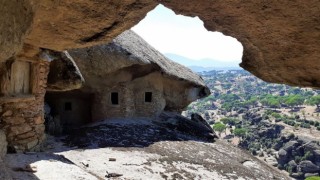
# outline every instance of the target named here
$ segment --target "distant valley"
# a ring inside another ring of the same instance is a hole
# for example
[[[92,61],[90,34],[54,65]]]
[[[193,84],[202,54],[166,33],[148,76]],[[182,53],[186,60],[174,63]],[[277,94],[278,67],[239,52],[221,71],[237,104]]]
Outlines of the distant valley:
[[[192,59],[182,56],[176,54],[168,53],[164,53],[165,56],[173,61],[188,67],[189,68],[193,71],[195,72],[199,72],[215,70],[240,70],[242,69],[238,64],[237,62],[228,62],[212,59],[207,58],[198,60]]]

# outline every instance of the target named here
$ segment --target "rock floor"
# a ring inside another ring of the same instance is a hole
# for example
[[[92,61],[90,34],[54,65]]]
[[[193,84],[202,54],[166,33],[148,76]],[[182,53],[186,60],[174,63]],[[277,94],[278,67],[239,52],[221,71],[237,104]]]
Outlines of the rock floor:
[[[67,179],[74,180],[83,179],[96,180],[112,178],[113,179],[226,179],[288,179],[290,178],[269,166],[247,153],[222,140],[218,140],[213,143],[206,142],[197,137],[193,137],[174,130],[169,130],[163,126],[146,121],[110,121],[81,129],[72,133],[64,139],[60,140],[49,138],[51,149],[45,152],[39,153],[15,154],[8,154],[5,161],[11,172],[13,179],[22,180],[31,180],[42,179],[46,180]],[[34,173],[16,170],[29,164],[36,167],[38,171]]]

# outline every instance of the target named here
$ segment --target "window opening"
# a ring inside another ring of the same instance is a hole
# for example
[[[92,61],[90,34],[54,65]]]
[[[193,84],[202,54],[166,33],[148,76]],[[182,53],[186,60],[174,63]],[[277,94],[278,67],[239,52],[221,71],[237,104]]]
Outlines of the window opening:
[[[119,100],[118,93],[116,92],[112,92],[111,95],[111,103],[114,105],[118,105],[119,104]]]
[[[64,106],[65,111],[72,111],[72,103],[70,102],[66,102]]]
[[[145,92],[145,102],[152,102],[152,92]]]

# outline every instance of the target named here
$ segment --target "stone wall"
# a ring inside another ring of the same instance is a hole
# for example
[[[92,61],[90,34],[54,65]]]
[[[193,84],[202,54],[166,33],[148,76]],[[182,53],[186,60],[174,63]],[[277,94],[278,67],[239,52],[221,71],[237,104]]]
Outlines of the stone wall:
[[[31,65],[30,84],[30,93],[24,94],[3,94],[0,98],[0,115],[1,119],[0,124],[0,129],[3,129],[7,137],[8,145],[10,150],[14,151],[39,150],[41,142],[45,139],[44,128],[45,130],[44,121],[44,114],[43,110],[44,104],[44,98],[48,72],[49,72],[49,62],[41,60],[36,60],[34,61],[30,61]],[[5,84],[5,81],[0,82]]]
[[[97,93],[94,99],[92,111],[94,121],[99,120],[112,118],[131,117],[157,117],[163,110],[165,106],[165,100],[163,96],[162,78],[160,72],[155,72],[143,77],[135,79],[131,81],[120,83],[112,87],[107,87],[101,91]],[[111,92],[118,92],[119,98],[119,104],[114,106],[111,102]],[[145,102],[145,92],[152,92],[152,102]]]

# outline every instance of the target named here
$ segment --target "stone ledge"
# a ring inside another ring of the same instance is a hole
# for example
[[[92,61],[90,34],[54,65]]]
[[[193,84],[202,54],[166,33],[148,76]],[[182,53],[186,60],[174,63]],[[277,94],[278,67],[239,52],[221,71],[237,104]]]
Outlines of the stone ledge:
[[[11,103],[24,102],[33,101],[35,100],[35,96],[33,95],[17,95],[15,96],[10,96],[0,97],[0,104],[3,103]]]

